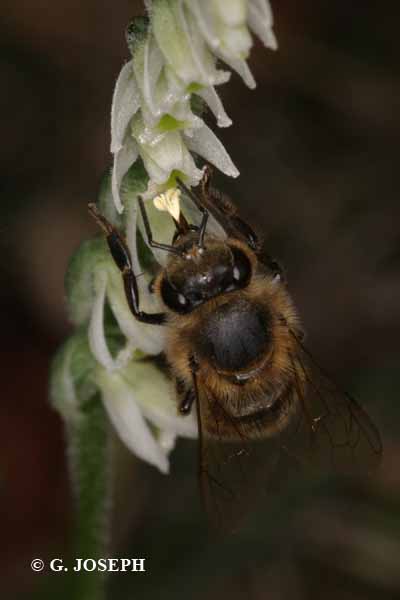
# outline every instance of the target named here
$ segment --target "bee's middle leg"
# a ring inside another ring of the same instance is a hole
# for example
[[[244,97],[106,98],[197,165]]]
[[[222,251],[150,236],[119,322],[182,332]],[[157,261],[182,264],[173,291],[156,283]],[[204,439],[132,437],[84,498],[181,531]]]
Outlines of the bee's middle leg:
[[[192,406],[196,398],[195,390],[192,388],[187,389],[185,384],[183,380],[176,378],[176,391],[179,399],[179,413],[183,415],[187,415],[191,413]]]

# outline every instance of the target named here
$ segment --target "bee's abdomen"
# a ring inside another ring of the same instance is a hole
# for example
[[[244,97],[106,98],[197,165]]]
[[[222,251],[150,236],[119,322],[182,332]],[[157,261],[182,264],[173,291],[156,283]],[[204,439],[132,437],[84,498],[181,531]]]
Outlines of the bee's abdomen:
[[[244,369],[267,352],[270,345],[269,318],[265,311],[260,307],[247,302],[223,305],[212,314],[202,333],[200,343],[203,351],[209,360],[212,360],[216,367],[222,370],[234,372]]]

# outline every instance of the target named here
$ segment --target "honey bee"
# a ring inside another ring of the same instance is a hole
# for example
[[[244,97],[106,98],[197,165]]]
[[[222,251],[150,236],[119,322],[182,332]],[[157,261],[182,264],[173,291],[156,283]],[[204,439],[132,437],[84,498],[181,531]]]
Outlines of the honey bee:
[[[170,245],[154,241],[143,201],[139,197],[139,205],[149,246],[166,251],[170,255],[165,267],[158,271],[152,289],[166,307],[164,312],[149,314],[140,310],[139,293],[129,251],[121,234],[90,204],[89,210],[106,233],[110,251],[122,274],[128,303],[133,316],[140,321],[164,327],[166,331],[165,357],[176,386],[177,408],[183,418],[193,410],[197,412],[200,446],[200,479],[203,498],[207,509],[219,525],[232,529],[251,508],[253,499],[266,491],[273,481],[304,466],[346,470],[355,466],[371,468],[379,461],[382,451],[379,433],[364,410],[348,395],[337,388],[315,363],[303,345],[304,334],[297,311],[289,294],[283,271],[275,260],[263,254],[261,244],[251,227],[241,218],[232,202],[211,187],[207,170],[198,195],[179,181],[178,186],[195,204],[202,214],[200,226],[190,225],[182,213],[175,221],[176,233]],[[227,234],[224,238],[209,234],[207,228],[210,213]]]

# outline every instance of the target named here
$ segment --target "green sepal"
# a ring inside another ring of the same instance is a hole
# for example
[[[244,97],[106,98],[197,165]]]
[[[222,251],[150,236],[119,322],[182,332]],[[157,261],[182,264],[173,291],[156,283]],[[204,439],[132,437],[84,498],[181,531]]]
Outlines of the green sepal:
[[[121,192],[124,203],[129,200],[137,197],[137,195],[145,192],[148,184],[148,175],[144,166],[142,159],[138,158],[135,162],[129,169],[123,179],[121,186]]]
[[[89,348],[88,338],[86,329],[82,328],[74,333],[61,347],[53,360],[50,372],[50,398],[54,407],[61,415],[66,422],[77,421],[80,417],[85,403],[95,396],[97,392],[97,387],[92,377],[96,366],[96,361]]]
[[[88,321],[90,316],[94,298],[95,291],[93,283],[93,274],[99,269],[106,269],[112,266],[112,259],[106,243],[105,237],[101,235],[83,242],[70,260],[67,270],[65,280],[65,287],[70,319],[74,324],[79,326]]]
[[[150,21],[147,16],[139,16],[133,18],[129,23],[126,29],[126,41],[129,49],[133,56],[135,51],[136,46],[144,41],[147,35],[148,30]]]
[[[192,111],[196,116],[201,117],[203,116],[207,108],[207,106],[204,100],[200,96],[195,93],[194,92],[191,96],[190,101],[190,106]]]
[[[163,115],[158,124],[157,129],[162,133],[178,130],[184,129],[186,125],[185,121],[181,121],[177,119],[168,113]]]
[[[98,364],[90,349],[86,327],[81,327],[60,347],[53,360],[50,371],[50,398],[53,406],[58,411],[65,421],[77,421],[84,411],[87,403],[91,401],[98,392],[98,387],[96,383],[96,371]],[[115,320],[109,308],[105,313],[105,331],[110,352],[115,356],[124,345],[125,338],[116,325]]]

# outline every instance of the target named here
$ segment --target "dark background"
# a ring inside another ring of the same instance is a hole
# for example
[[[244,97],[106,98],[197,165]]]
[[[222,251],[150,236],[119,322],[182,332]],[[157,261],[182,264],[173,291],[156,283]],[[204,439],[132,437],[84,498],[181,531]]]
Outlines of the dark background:
[[[212,597],[291,598],[400,598],[400,462],[399,405],[400,261],[399,146],[400,142],[398,2],[273,1],[279,49],[275,54],[256,44],[249,62],[259,86],[254,92],[247,90],[237,76],[220,90],[233,127],[218,132],[242,174],[236,181],[218,180],[265,239],[268,250],[285,264],[290,287],[308,332],[308,345],[339,382],[358,395],[381,430],[385,446],[383,465],[374,482],[365,487],[318,484],[312,492],[293,491],[265,516],[265,545],[252,546],[245,540],[213,553],[214,546],[198,540],[194,444],[181,443],[176,452],[173,474],[167,480],[131,458],[115,533],[116,556],[149,556],[150,574],[112,577],[113,597],[155,597],[162,590],[166,597]],[[0,295],[2,392],[0,406],[0,507],[2,539],[0,547],[1,588],[9,599],[39,591],[41,575],[30,572],[31,558],[62,555],[67,545],[72,509],[66,466],[62,424],[47,402],[48,362],[69,331],[63,292],[63,278],[68,259],[79,243],[94,232],[85,205],[96,198],[101,175],[109,165],[109,117],[113,85],[127,54],[123,30],[131,17],[143,11],[140,2],[44,1],[26,3],[3,0],[0,15],[1,114]],[[239,568],[256,547],[258,560]]]

